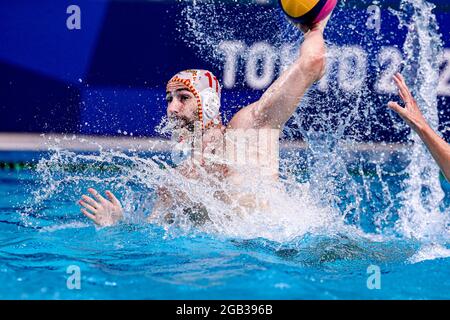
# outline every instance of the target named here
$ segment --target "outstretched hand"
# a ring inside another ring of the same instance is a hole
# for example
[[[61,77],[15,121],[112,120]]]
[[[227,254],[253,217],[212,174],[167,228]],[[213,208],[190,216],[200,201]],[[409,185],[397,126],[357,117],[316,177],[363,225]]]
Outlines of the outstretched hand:
[[[388,107],[398,113],[400,117],[404,119],[407,124],[414,130],[419,133],[423,129],[428,126],[427,122],[419,108],[416,101],[412,95],[404,80],[403,76],[398,72],[393,79],[395,83],[399,90],[399,94],[401,98],[405,105],[405,107],[401,107],[397,102],[390,101],[388,104]]]
[[[115,197],[113,193],[109,191],[106,191],[106,195],[108,199],[105,198],[94,189],[91,188],[87,190],[94,198],[84,195],[83,194],[82,199],[77,203],[82,206],[81,212],[88,218],[98,225],[104,227],[113,225],[123,218],[123,209],[119,200]]]

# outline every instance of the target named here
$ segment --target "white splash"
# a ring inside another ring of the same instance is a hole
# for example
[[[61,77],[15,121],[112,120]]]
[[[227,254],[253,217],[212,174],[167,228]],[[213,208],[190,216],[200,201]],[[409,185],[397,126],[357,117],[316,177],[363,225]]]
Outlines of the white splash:
[[[427,1],[419,0],[402,0],[401,6],[402,13],[398,13],[401,27],[409,28],[404,46],[405,60],[405,68],[403,72],[425,117],[433,129],[437,130],[438,126],[437,99],[437,92],[439,77],[439,57],[442,53],[442,42],[435,16],[432,11],[436,7]],[[407,156],[411,161],[407,169],[410,178],[406,181],[406,188],[402,195],[404,202],[404,206],[400,213],[400,218],[397,225],[398,230],[406,237],[416,238],[425,241],[446,241],[450,240],[449,215],[438,208],[444,196],[439,180],[439,169],[435,162],[418,135],[411,131],[410,138],[414,143]],[[413,12],[409,16],[407,12]]]
[[[450,249],[438,244],[431,244],[423,247],[414,255],[410,258],[408,260],[409,262],[414,264],[417,263],[424,261],[437,259],[442,258],[446,258],[450,257]]]

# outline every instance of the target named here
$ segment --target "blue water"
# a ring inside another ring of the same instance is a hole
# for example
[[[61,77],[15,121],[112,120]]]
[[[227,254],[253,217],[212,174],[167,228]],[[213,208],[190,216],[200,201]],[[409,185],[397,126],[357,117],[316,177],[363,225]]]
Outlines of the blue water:
[[[424,241],[400,236],[386,229],[376,232],[368,216],[376,216],[386,204],[382,196],[382,185],[378,176],[367,171],[361,175],[353,171],[352,178],[358,187],[369,183],[372,198],[364,200],[359,211],[367,216],[355,222],[350,219],[346,223],[358,231],[341,229],[337,231],[330,225],[329,232],[307,233],[287,241],[275,241],[262,238],[247,238],[196,231],[168,233],[163,227],[141,223],[123,223],[114,227],[99,229],[95,227],[81,215],[75,201],[79,196],[79,191],[91,186],[93,182],[79,181],[74,189],[69,183],[38,206],[33,206],[35,191],[43,186],[42,173],[31,170],[0,170],[0,299],[446,299],[450,298],[450,258],[440,252],[450,249],[448,243],[439,243],[440,249],[424,245]],[[370,265],[378,265],[381,271],[381,289],[371,290],[367,286],[368,274],[367,269]],[[81,272],[81,289],[71,290],[67,286],[67,267],[77,265]],[[392,197],[401,192],[402,174],[383,177],[388,186]],[[398,161],[383,167],[384,172],[398,172]],[[118,172],[101,172],[98,176],[113,177]],[[35,154],[17,154],[13,157],[34,158]],[[298,172],[299,184],[309,173]],[[72,177],[77,170],[76,166],[64,174]],[[445,204],[441,214],[448,214]],[[302,211],[297,216],[302,220]],[[395,220],[395,214],[390,219]]]

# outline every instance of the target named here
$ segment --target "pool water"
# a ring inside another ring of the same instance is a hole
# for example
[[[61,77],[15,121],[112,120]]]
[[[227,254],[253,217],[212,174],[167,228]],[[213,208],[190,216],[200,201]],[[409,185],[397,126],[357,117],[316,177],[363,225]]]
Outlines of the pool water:
[[[66,177],[80,177],[75,166],[59,175],[67,182],[64,186],[49,183],[41,168],[0,170],[0,299],[446,299],[450,298],[450,248],[448,240],[448,224],[437,231],[439,237],[421,239],[399,235],[392,227],[377,228],[374,217],[386,208],[383,188],[387,186],[392,201],[401,190],[403,175],[378,176],[367,171],[351,173],[354,183],[363,189],[369,186],[371,197],[361,202],[358,210],[360,218],[350,215],[341,229],[329,224],[319,231],[311,231],[283,240],[276,240],[254,235],[246,236],[192,229],[181,231],[131,220],[114,227],[97,228],[79,213],[79,208],[75,202],[83,189],[93,186],[105,191],[100,179],[94,186],[92,180],[70,179]],[[68,285],[73,274],[73,265],[80,273],[79,288]],[[381,273],[377,279],[377,287],[370,286],[373,273],[369,267],[377,266]],[[440,215],[447,217],[449,213],[445,197],[440,204]],[[382,168],[385,172],[401,171],[394,161]],[[118,171],[97,172],[98,177],[112,179]],[[10,157],[30,159],[48,155],[25,154],[21,153]],[[297,172],[299,185],[308,179],[308,172]],[[51,196],[38,200],[43,188],[51,189]],[[302,220],[304,212],[293,207],[292,211]],[[386,210],[395,211],[402,203],[394,201],[394,206]],[[399,219],[396,215],[390,215],[389,220]],[[341,197],[350,202],[350,197]]]

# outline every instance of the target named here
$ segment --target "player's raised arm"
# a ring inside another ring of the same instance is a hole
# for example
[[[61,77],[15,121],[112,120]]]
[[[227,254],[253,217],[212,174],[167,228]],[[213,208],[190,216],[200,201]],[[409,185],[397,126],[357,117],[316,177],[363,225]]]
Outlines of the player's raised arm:
[[[388,106],[402,117],[406,122],[421,138],[431,153],[433,157],[441,169],[448,181],[450,181],[450,145],[435,132],[429,125],[421,112],[404,79],[401,74],[396,74],[394,77],[394,81],[399,90],[399,95],[405,104],[404,108],[395,102],[389,102]]]
[[[239,111],[230,122],[230,127],[241,128],[268,128],[281,129],[295,111],[306,91],[310,88],[312,84],[320,79],[324,75],[326,64],[326,50],[323,35],[323,29],[326,23],[325,21],[320,25],[314,26],[310,31],[306,33],[304,41],[300,48],[298,57],[295,61],[267,90],[263,95],[260,100]]]
[[[238,112],[228,125],[232,128],[266,128],[281,129],[295,111],[306,91],[324,75],[326,66],[326,50],[323,33],[332,12],[337,4],[337,0],[308,1],[304,0],[285,0],[279,2],[281,8],[289,19],[305,33],[305,39],[300,48],[298,57],[292,65],[268,88],[259,101],[250,105]]]
[[[326,52],[322,29],[319,26],[305,34],[305,39],[299,51],[299,55],[295,62],[270,86],[255,106],[254,113],[255,119],[261,126],[276,128],[281,128],[289,119],[294,113],[306,91],[310,88],[313,83],[319,80],[324,75],[326,61],[325,56]]]

